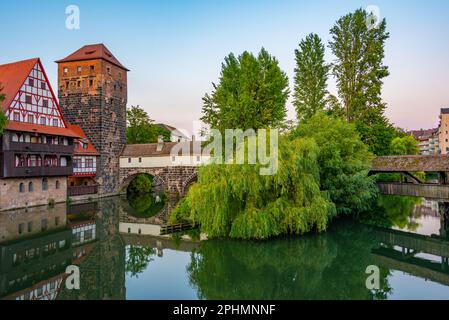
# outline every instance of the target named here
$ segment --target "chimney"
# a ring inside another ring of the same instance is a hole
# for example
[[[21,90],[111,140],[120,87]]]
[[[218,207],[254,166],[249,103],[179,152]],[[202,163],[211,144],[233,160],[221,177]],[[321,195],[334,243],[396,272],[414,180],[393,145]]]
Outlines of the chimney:
[[[156,150],[157,152],[161,152],[163,150],[164,144],[163,136],[161,135],[158,136],[158,141]]]

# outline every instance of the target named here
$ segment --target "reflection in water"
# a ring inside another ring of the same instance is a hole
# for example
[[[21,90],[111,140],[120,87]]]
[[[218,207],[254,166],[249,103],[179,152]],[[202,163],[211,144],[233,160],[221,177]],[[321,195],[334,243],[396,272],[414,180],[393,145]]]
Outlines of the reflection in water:
[[[0,213],[0,297],[7,299],[266,299],[390,299],[413,298],[449,298],[449,242],[447,236],[447,226],[449,207],[447,203],[402,197],[381,198],[378,209],[365,220],[383,227],[375,227],[349,221],[336,222],[326,233],[256,242],[224,240],[212,240],[199,243],[151,237],[119,229],[120,222],[132,208],[122,198],[111,198],[91,203],[66,207],[59,205],[51,209],[42,208]],[[68,290],[65,285],[67,265],[76,265],[80,267],[81,290]],[[367,277],[366,268],[372,264],[380,267],[380,290],[368,290],[365,284]]]

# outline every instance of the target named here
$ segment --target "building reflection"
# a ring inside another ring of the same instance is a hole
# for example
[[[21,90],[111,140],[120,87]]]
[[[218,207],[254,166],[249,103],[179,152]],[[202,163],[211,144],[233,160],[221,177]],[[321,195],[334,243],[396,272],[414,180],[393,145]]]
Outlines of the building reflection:
[[[118,233],[118,203],[110,200],[78,205],[57,205],[52,208],[43,207],[17,211],[5,212],[0,213],[0,299],[26,300],[85,299],[124,299],[125,295],[124,247]],[[68,290],[65,285],[66,269],[70,265],[77,265],[80,270],[80,290]]]

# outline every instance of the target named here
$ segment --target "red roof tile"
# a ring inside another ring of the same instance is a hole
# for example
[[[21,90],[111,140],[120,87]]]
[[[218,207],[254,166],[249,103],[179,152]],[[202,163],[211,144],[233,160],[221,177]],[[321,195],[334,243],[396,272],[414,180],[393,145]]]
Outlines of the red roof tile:
[[[80,140],[87,144],[87,149],[75,147],[75,154],[79,154],[79,155],[83,154],[94,155],[100,155],[100,153],[99,153],[88,139],[81,127],[77,125],[69,125],[69,129],[75,133],[79,136]]]
[[[81,137],[79,135],[68,128],[64,128],[48,126],[33,124],[26,123],[13,121],[8,121],[6,129],[12,131],[32,132],[37,133],[68,137],[79,138]]]
[[[101,59],[105,60],[127,71],[130,71],[122,65],[106,47],[104,44],[95,44],[93,45],[88,45],[84,46],[68,56],[66,58],[56,61],[58,63],[67,62],[88,60]]]
[[[6,111],[9,106],[30,73],[35,64],[39,61],[39,58],[35,58],[26,60],[7,64],[0,65],[0,86],[4,89],[0,92],[5,95],[5,100],[2,104],[3,111]]]

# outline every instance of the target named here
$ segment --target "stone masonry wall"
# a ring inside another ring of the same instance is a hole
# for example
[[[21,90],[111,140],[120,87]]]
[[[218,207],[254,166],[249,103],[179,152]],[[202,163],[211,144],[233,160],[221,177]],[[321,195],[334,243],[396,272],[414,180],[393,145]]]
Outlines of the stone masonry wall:
[[[197,179],[197,174],[198,168],[191,166],[173,166],[175,167],[153,168],[120,168],[120,188],[122,192],[125,192],[128,185],[137,174],[144,173],[152,175],[157,182],[164,185],[164,189],[170,194],[175,194],[184,196],[187,191],[189,185]]]
[[[104,60],[92,60],[60,63],[58,69],[58,92],[61,109],[67,121],[71,123],[80,125],[97,150],[101,154],[98,167],[97,180],[100,186],[99,194],[114,194],[118,192],[119,182],[119,156],[126,142],[126,114],[127,92],[127,75],[126,71]],[[64,68],[68,68],[68,72],[64,74]],[[78,67],[81,67],[81,72],[78,72]]]
[[[44,191],[42,189],[42,178],[4,179],[0,179],[0,211],[5,210],[28,207],[43,205],[47,205],[50,199],[54,199],[56,203],[65,202],[67,197],[67,177],[48,177],[48,190]],[[33,185],[33,191],[29,192],[29,185],[30,181]],[[23,183],[24,189],[23,187],[24,192],[20,192],[20,183]],[[56,188],[56,182],[59,181],[59,189]]]

